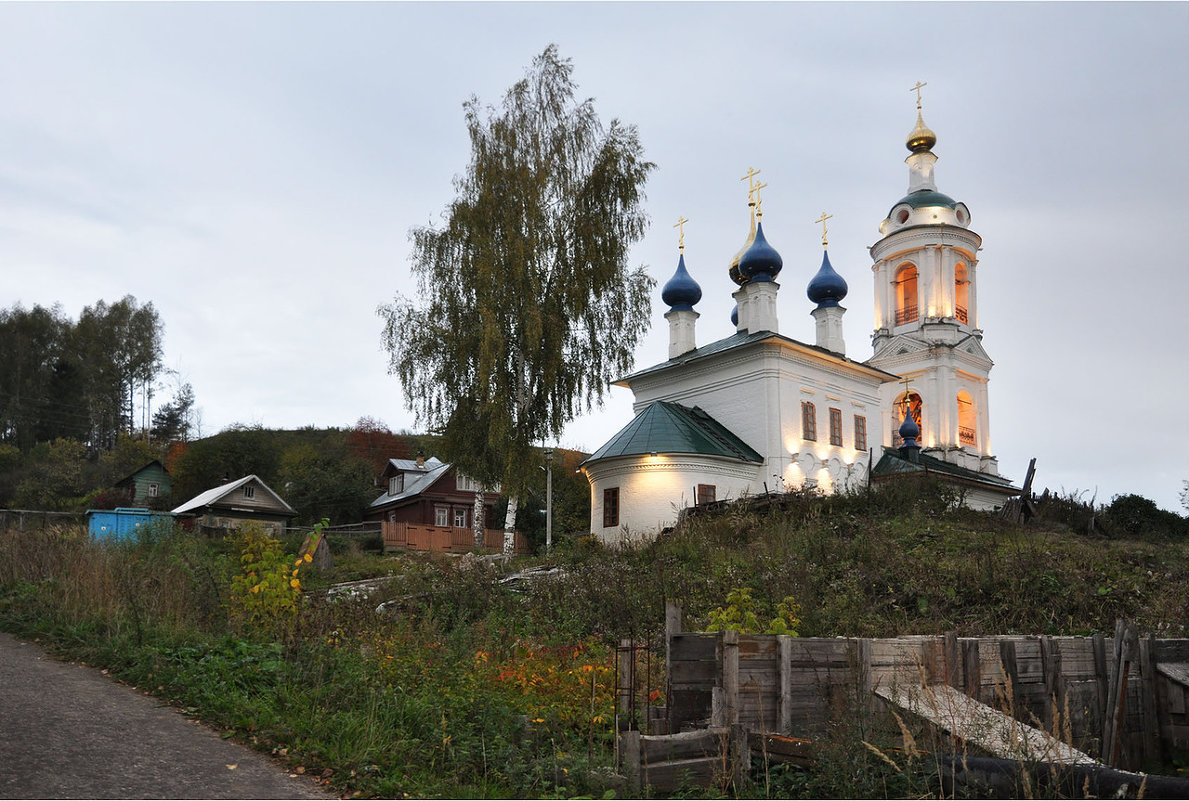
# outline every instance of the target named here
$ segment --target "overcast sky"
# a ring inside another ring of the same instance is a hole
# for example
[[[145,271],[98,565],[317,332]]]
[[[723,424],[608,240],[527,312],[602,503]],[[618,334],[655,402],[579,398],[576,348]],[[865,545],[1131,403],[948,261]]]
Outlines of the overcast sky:
[[[666,359],[668,335],[658,291],[676,267],[676,218],[686,216],[686,264],[703,289],[698,344],[730,335],[731,289],[725,268],[747,233],[745,170],[762,169],[766,235],[784,259],[779,306],[782,333],[812,343],[815,333],[804,286],[820,264],[819,213],[830,212],[830,260],[850,285],[845,326],[849,356],[868,359],[873,321],[870,247],[888,210],[907,188],[904,139],[915,123],[913,83],[924,80],[924,119],[937,134],[938,189],[966,203],[985,246],[979,261],[980,322],[994,367],[990,384],[991,442],[1002,472],[1020,482],[1030,456],[1038,459],[1037,485],[1105,500],[1133,491],[1179,512],[1182,481],[1188,478],[1186,331],[1189,273],[1183,248],[1189,211],[1189,3],[903,4],[553,4],[100,4],[0,4],[0,306],[59,304],[74,319],[85,305],[130,294],[155,306],[165,325],[165,363],[177,373],[157,397],[166,401],[180,379],[194,385],[205,435],[237,423],[270,427],[349,426],[364,415],[419,431],[387,369],[375,307],[414,289],[408,268],[410,228],[438,221],[470,156],[461,105],[472,93],[493,104],[551,41],[575,64],[575,79],[603,116],[636,124],[648,158],[658,165],[645,191],[652,227],[632,256],[657,279],[652,330],[636,354],[638,369]],[[631,393],[616,387],[602,410],[573,422],[560,444],[591,451],[631,418]]]

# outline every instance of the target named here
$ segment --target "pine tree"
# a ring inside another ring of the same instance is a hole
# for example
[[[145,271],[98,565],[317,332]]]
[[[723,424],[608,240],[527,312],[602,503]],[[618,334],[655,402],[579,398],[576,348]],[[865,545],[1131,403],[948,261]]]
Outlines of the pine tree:
[[[608,383],[629,368],[634,347],[648,328],[650,292],[655,283],[640,267],[629,269],[628,251],[643,235],[648,220],[641,208],[643,183],[654,165],[645,161],[635,127],[615,120],[604,127],[590,99],[577,103],[571,65],[552,44],[534,60],[525,77],[508,91],[500,109],[482,106],[474,96],[463,105],[473,153],[466,174],[455,179],[457,195],[445,212],[444,226],[414,228],[412,269],[418,280],[418,303],[400,297],[378,310],[386,321],[383,342],[390,355],[389,372],[399,377],[407,404],[430,430],[443,430],[445,455],[469,476],[489,485],[501,482],[510,500],[504,546],[510,552],[517,500],[526,491],[534,444],[559,436],[566,422],[599,402]]]

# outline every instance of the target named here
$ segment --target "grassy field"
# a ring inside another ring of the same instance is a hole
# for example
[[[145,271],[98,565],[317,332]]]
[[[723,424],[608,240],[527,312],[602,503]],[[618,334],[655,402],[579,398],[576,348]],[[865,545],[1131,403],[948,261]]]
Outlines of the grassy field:
[[[843,498],[788,496],[782,509],[762,512],[731,511],[696,519],[636,550],[607,550],[586,539],[564,541],[549,559],[520,559],[503,571],[549,562],[562,570],[533,582],[503,583],[504,572],[471,558],[366,553],[349,542],[336,543],[335,570],[319,575],[293,557],[298,542],[269,543],[252,534],[217,542],[166,528],[128,544],[94,544],[81,529],[0,533],[0,626],[148,690],[233,737],[317,776],[342,795],[489,797],[603,796],[613,791],[614,643],[620,637],[650,638],[653,684],[663,691],[663,608],[668,598],[682,602],[688,629],[706,625],[733,589],[750,589],[759,621],[770,619],[788,595],[799,603],[801,636],[877,636],[954,631],[964,634],[1085,634],[1111,631],[1118,617],[1163,636],[1189,637],[1189,540],[1133,525],[1119,537],[1085,536],[1074,504],[1027,528],[956,508],[940,488],[925,486]],[[871,751],[841,724],[816,771],[772,771],[756,777],[755,792],[776,797],[929,795],[939,791],[924,768]],[[380,576],[384,585],[365,596],[327,596],[331,583]]]

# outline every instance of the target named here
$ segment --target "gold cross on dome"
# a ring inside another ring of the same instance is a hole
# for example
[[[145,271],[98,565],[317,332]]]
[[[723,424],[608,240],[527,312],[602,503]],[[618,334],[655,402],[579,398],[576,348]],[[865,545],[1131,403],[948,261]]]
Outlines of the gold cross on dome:
[[[684,237],[684,226],[689,220],[680,215],[677,222],[673,227],[679,228],[679,251],[683,253],[684,247],[683,241]]]
[[[927,85],[927,82],[922,82],[918,81],[915,86],[910,89],[910,91],[915,91],[917,94],[917,108],[919,112],[922,108],[921,99],[921,88]]]
[[[911,393],[910,383],[911,379],[909,377],[905,377],[899,382],[905,384],[905,402],[907,402]]]
[[[756,214],[757,218],[762,218],[762,199],[760,195],[760,190],[767,187],[768,183],[757,182],[754,187],[756,210]]]
[[[814,221],[816,223],[820,223],[822,226],[822,243],[824,247],[828,244],[827,239],[827,233],[826,220],[831,219],[833,215],[829,215],[823,211],[821,217]]]
[[[754,196],[755,192],[755,182],[754,177],[762,171],[749,167],[747,173],[739,180],[747,180],[749,184],[748,193],[748,201],[750,205],[755,202]]]

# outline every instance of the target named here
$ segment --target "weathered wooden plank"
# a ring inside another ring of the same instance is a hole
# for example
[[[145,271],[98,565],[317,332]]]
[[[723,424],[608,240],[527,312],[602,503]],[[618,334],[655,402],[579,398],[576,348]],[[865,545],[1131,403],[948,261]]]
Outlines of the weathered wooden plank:
[[[1165,662],[1162,657],[1157,656],[1158,661],[1156,667],[1157,671],[1172,681],[1177,683],[1186,688],[1189,688],[1189,662],[1174,663],[1172,662]],[[1159,646],[1157,650],[1159,653]]]
[[[1142,711],[1142,732],[1144,759],[1147,764],[1157,764],[1164,761],[1161,751],[1160,721],[1157,709],[1157,670],[1155,638],[1150,635],[1139,640],[1139,660],[1141,679],[1141,699],[1139,707]]]
[[[1156,658],[1159,663],[1189,663],[1189,639],[1156,639]]]
[[[724,728],[709,728],[704,730],[659,736],[640,736],[641,758],[644,764],[701,757],[720,754],[726,741],[728,730]]]
[[[715,660],[717,655],[719,634],[691,633],[675,634],[670,640],[672,660]]]
[[[815,744],[810,740],[768,733],[751,732],[748,737],[753,754],[761,755],[770,762],[784,762],[809,767],[815,765],[817,750]]]
[[[945,732],[988,751],[1001,758],[1043,761],[1056,764],[1096,764],[1091,757],[1037,729],[1023,723],[965,695],[956,689],[943,685],[934,685],[920,692],[889,688],[877,688],[875,692],[879,697],[928,721]]]
[[[698,684],[714,685],[717,681],[718,666],[715,661],[684,661],[671,661],[669,669],[669,680],[671,685]]]
[[[740,635],[739,642],[740,659],[752,659],[766,657],[776,660],[779,656],[779,647],[774,635]]]
[[[670,794],[683,787],[706,787],[717,786],[730,767],[722,755],[718,756],[677,761],[644,766],[642,770],[641,783],[641,790],[645,787],[651,787],[654,793]],[[634,797],[644,797],[642,791],[635,791]]]

